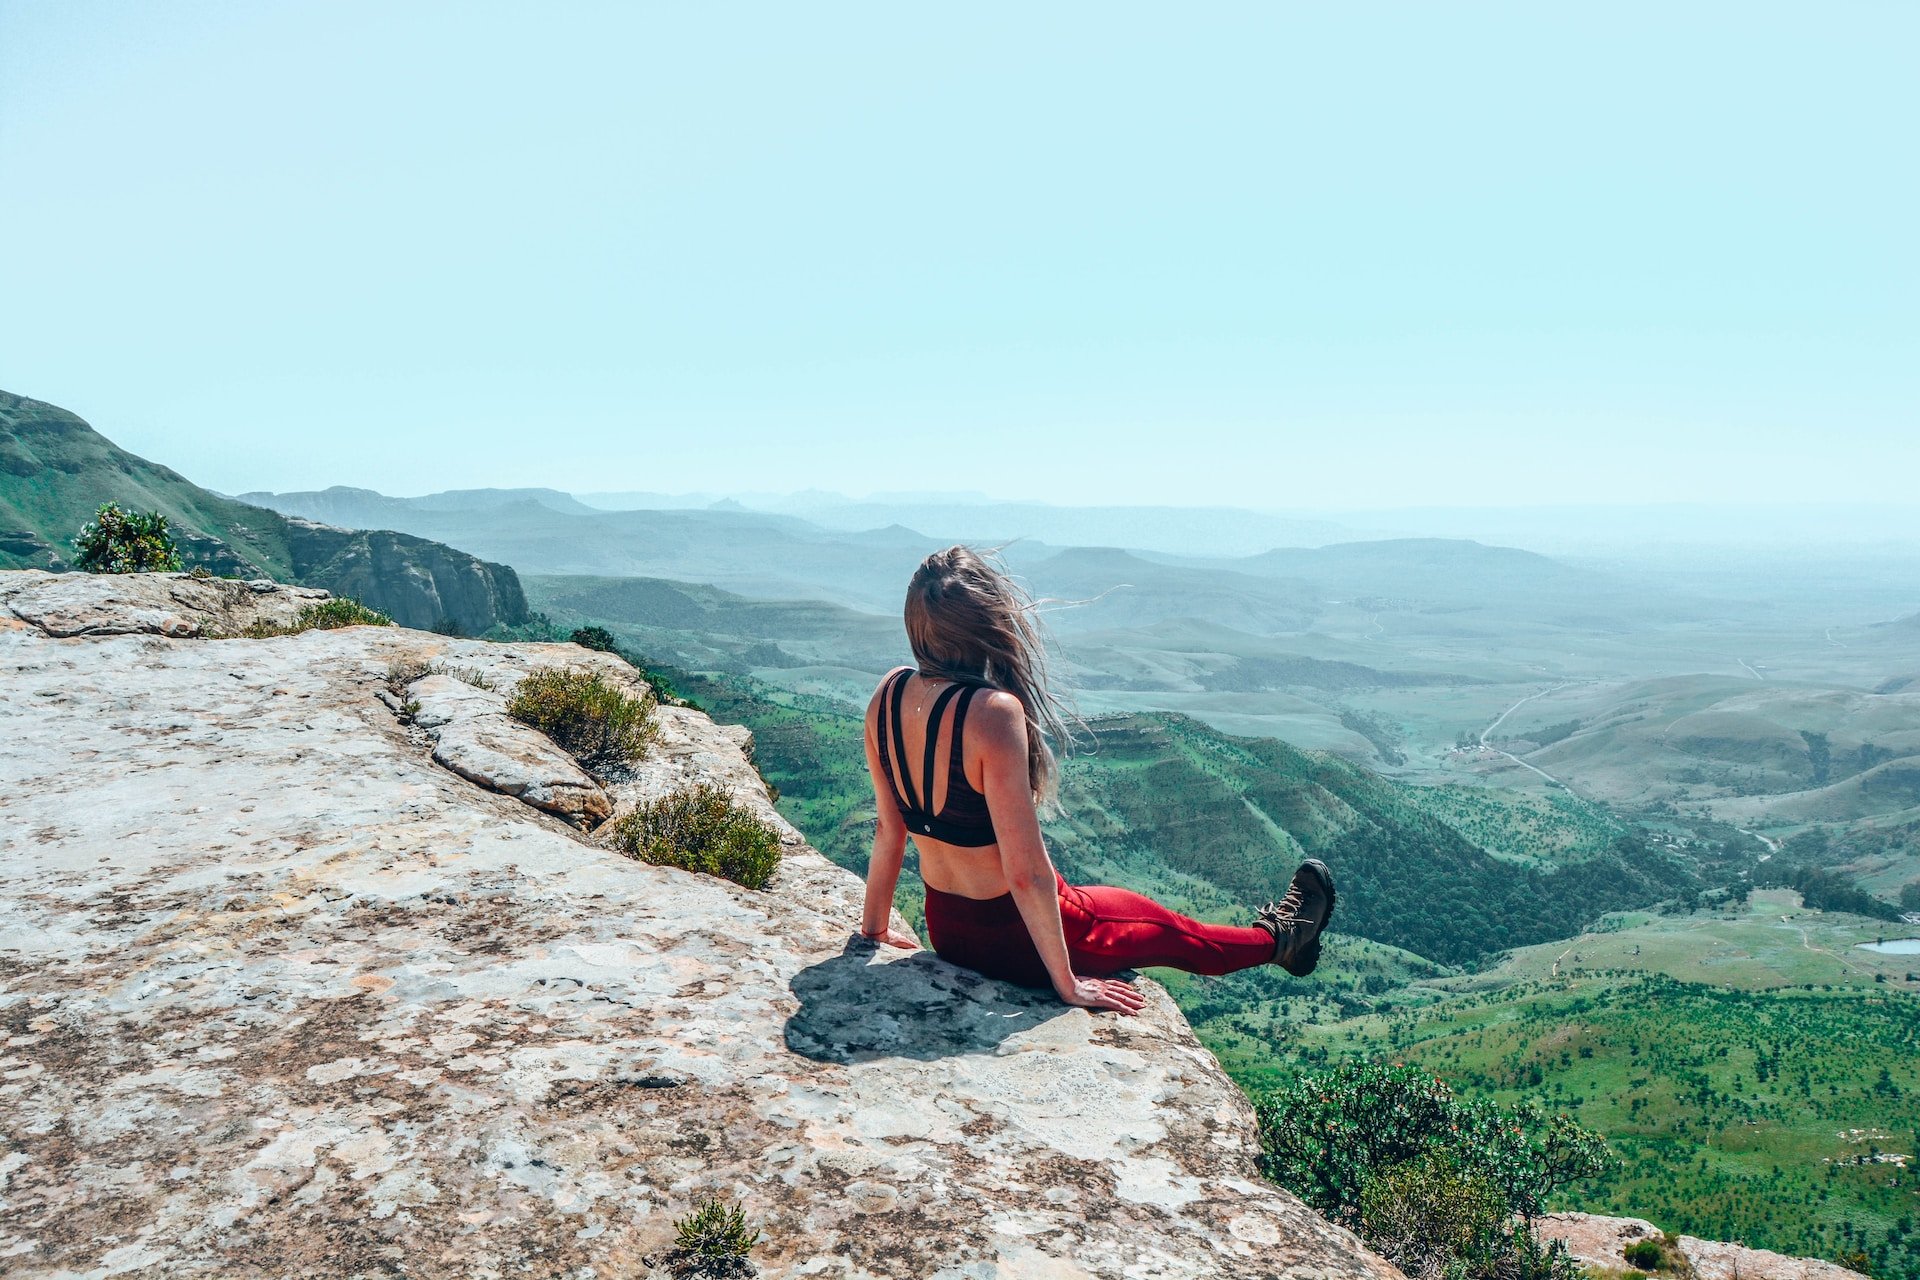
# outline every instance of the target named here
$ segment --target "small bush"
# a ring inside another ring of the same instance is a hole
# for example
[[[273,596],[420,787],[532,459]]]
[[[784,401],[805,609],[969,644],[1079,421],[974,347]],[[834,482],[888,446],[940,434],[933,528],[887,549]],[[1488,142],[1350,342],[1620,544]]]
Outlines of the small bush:
[[[1664,1254],[1658,1242],[1651,1240],[1640,1240],[1630,1245],[1622,1252],[1626,1262],[1643,1271],[1653,1271],[1661,1268],[1664,1260]]]
[[[595,626],[586,626],[574,630],[569,638],[572,643],[599,652],[618,653],[617,642],[611,633],[603,627]]]
[[[574,668],[548,668],[521,678],[508,704],[507,713],[541,731],[592,770],[600,771],[639,759],[657,734],[652,693],[636,698],[595,672]]]
[[[182,563],[176,544],[168,531],[168,518],[157,512],[131,512],[123,510],[117,503],[109,502],[98,507],[93,520],[84,525],[74,540],[77,569],[94,573],[174,572],[181,571]]]
[[[257,622],[248,627],[244,634],[247,638],[267,638],[297,634],[314,629],[328,630],[356,626],[393,626],[391,618],[348,597],[337,597],[304,608],[289,624]]]
[[[765,888],[779,864],[782,852],[777,832],[749,811],[735,804],[725,789],[705,783],[687,787],[645,804],[619,821],[614,830],[613,846],[637,860],[720,876],[752,889]]]
[[[716,1198],[709,1198],[689,1216],[676,1221],[676,1246],[671,1255],[670,1270],[680,1277],[744,1277],[753,1274],[746,1255],[759,1242],[761,1232],[748,1226],[743,1210],[736,1207],[729,1208]]]
[[[481,668],[451,666],[444,664],[435,664],[427,673],[446,675],[479,689],[491,691],[497,688],[491,677]]]

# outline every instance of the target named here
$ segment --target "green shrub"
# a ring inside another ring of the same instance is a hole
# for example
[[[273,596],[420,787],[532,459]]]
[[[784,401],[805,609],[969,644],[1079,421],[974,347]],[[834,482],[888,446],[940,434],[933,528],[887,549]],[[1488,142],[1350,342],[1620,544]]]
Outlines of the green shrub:
[[[538,729],[593,771],[602,771],[639,759],[657,735],[652,694],[635,697],[596,672],[575,668],[547,668],[520,679],[506,708],[510,715]]]
[[[574,630],[569,638],[572,643],[595,651],[613,653],[618,653],[617,643],[612,634],[603,627],[595,626],[586,626]]]
[[[760,1231],[749,1227],[743,1211],[737,1207],[729,1208],[716,1198],[709,1198],[695,1212],[676,1222],[676,1246],[671,1255],[670,1270],[678,1277],[743,1277],[754,1274],[746,1255],[760,1240]]]
[[[109,502],[98,507],[93,520],[84,525],[74,540],[77,568],[91,573],[177,572],[183,568],[179,552],[168,530],[168,518],[157,512],[131,512],[123,510],[117,503]]]
[[[315,629],[327,630],[355,626],[392,626],[391,618],[348,597],[338,597],[305,607],[290,623],[255,622],[244,633],[247,638],[266,638],[296,634]]]
[[[1461,1103],[1444,1082],[1414,1067],[1348,1063],[1300,1078],[1257,1099],[1263,1172],[1325,1215],[1352,1229],[1396,1261],[1411,1274],[1445,1274],[1466,1280],[1572,1276],[1572,1265],[1558,1246],[1541,1247],[1529,1230],[1551,1193],[1606,1171],[1613,1161],[1603,1139],[1563,1115],[1549,1116],[1529,1103],[1508,1114],[1487,1102]]]
[[[781,859],[781,845],[775,829],[733,802],[726,789],[704,783],[683,788],[643,805],[616,823],[613,846],[637,860],[720,876],[755,890],[767,886]]]
[[[1664,1261],[1664,1254],[1658,1242],[1649,1239],[1638,1241],[1630,1245],[1622,1252],[1626,1262],[1643,1271],[1653,1271],[1661,1268]]]

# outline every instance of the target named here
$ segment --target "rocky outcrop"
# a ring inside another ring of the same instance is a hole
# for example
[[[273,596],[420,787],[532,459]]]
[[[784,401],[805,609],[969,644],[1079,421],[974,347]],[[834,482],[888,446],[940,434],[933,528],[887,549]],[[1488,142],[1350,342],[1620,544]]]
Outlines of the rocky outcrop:
[[[477,635],[498,624],[516,625],[527,620],[528,610],[522,586],[512,568],[480,559],[437,542],[389,530],[347,530],[303,520],[286,520],[286,538],[296,578],[352,597],[391,616],[402,626]]]
[[[283,625],[291,624],[303,609],[331,597],[326,590],[281,585],[263,578],[244,582],[217,578],[194,578],[187,574],[153,575],[55,574],[33,571],[5,574],[0,604],[14,619],[31,625],[56,638],[90,635],[152,634],[176,638],[238,635],[256,623]]]
[[[1868,1280],[1858,1273],[1829,1262],[1795,1258],[1768,1251],[1681,1235],[1672,1238],[1672,1245],[1690,1269],[1692,1280]],[[1546,1216],[1541,1223],[1541,1238],[1562,1241],[1575,1261],[1606,1273],[1632,1273],[1638,1271],[1626,1262],[1625,1250],[1639,1241],[1663,1241],[1663,1232],[1647,1220],[1564,1212]]]
[[[569,756],[543,734],[506,715],[507,696],[446,674],[432,674],[408,684],[404,692],[415,723],[432,736],[434,761],[474,783],[513,797],[585,828],[593,828],[609,816],[612,804],[604,789]]]
[[[657,1276],[677,1218],[710,1194],[740,1204],[765,1235],[752,1256],[763,1275],[943,1280],[1025,1277],[1393,1277],[1358,1241],[1253,1176],[1250,1109],[1157,986],[1138,1019],[1090,1014],[946,965],[927,953],[876,949],[855,936],[861,888],[776,816],[735,732],[684,708],[662,708],[660,742],[632,779],[604,789],[617,810],[688,778],[723,784],[782,830],[787,857],[768,891],[623,859],[553,815],[435,764],[431,738],[381,700],[395,662],[471,669],[502,693],[529,670],[570,662],[634,683],[619,660],[566,645],[492,645],[394,628],[353,628],[259,640],[219,640],[248,608],[278,609],[277,593],[223,594],[202,614],[168,575],[116,578],[77,634],[56,637],[46,575],[0,573],[0,1072],[0,1269],[10,1276]]]

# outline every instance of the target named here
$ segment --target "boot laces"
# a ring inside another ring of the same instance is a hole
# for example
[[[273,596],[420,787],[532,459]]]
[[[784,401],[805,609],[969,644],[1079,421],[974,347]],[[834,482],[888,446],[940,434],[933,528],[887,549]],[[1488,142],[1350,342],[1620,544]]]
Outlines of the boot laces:
[[[1296,882],[1290,886],[1288,891],[1279,902],[1270,902],[1260,910],[1259,915],[1263,923],[1269,923],[1278,932],[1288,932],[1301,923],[1300,912],[1304,896],[1300,885]]]

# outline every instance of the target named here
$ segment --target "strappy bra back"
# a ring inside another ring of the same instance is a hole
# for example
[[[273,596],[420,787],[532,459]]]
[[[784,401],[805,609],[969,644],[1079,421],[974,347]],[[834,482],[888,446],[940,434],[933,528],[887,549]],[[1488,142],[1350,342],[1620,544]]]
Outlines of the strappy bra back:
[[[938,694],[927,721],[922,776],[924,795],[915,789],[911,770],[904,767],[907,755],[901,721],[902,700],[909,669],[902,668],[882,690],[877,738],[880,760],[909,831],[961,847],[985,847],[997,841],[985,796],[968,783],[963,766],[963,729],[969,705],[980,686],[954,683]],[[936,750],[943,718],[950,703],[955,703],[944,801],[938,815],[932,812]]]

